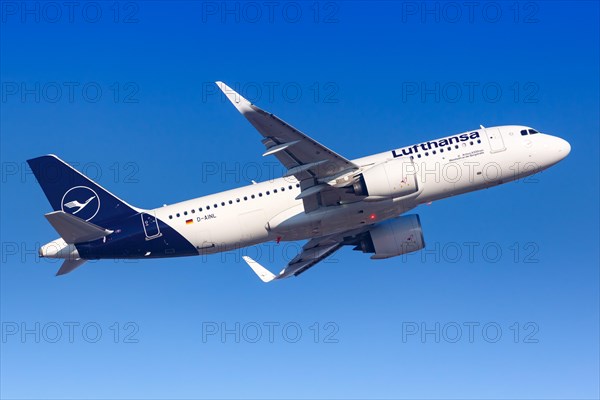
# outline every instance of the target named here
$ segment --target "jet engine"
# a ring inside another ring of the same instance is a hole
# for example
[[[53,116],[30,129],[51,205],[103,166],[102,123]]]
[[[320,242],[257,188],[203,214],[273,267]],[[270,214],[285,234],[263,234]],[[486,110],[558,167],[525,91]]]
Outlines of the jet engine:
[[[356,177],[352,187],[352,192],[361,196],[367,196],[367,200],[376,200],[401,197],[415,192],[418,190],[414,164],[412,160],[406,157],[395,158],[376,165],[364,171]]]
[[[354,250],[359,250],[365,253],[374,253],[370,259],[384,259],[409,253],[423,249],[425,245],[419,216],[415,214],[400,217],[379,223],[360,237]]]

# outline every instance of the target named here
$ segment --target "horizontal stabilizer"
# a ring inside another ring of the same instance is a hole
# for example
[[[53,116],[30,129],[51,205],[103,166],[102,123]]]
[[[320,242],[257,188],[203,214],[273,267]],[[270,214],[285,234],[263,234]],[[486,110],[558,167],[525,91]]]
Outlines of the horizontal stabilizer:
[[[73,270],[77,268],[86,262],[88,260],[82,259],[78,259],[72,260],[68,259],[62,264],[61,268],[57,271],[56,276],[58,276],[66,274],[73,271]]]
[[[99,239],[113,233],[113,231],[105,229],[89,222],[83,220],[75,216],[62,211],[56,211],[44,215],[53,227],[64,240],[66,243],[71,244],[87,242]]]

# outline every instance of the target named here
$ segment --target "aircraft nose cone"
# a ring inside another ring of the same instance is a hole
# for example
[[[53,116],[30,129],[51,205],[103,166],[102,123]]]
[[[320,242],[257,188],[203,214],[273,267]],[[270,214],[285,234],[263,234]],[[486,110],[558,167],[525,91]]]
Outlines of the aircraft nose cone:
[[[561,159],[565,158],[570,152],[571,151],[571,147],[570,143],[563,139],[559,138],[557,138],[558,144],[558,152]]]
[[[540,158],[540,162],[547,168],[561,161],[568,156],[571,150],[570,144],[565,140],[559,137],[548,135],[539,137],[543,140],[539,143],[543,144],[542,148],[543,148],[542,152],[543,154]]]

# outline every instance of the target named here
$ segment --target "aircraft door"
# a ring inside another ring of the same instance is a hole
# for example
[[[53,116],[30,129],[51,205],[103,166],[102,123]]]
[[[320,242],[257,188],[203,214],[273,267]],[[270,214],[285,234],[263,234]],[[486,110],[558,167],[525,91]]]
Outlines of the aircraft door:
[[[158,223],[158,221],[155,216],[152,211],[152,214],[148,213],[141,213],[142,224],[145,234],[147,240],[154,239],[161,236],[160,229]]]
[[[506,148],[502,136],[500,129],[496,128],[491,128],[487,129],[484,129],[490,145],[490,152],[495,153],[500,152],[506,150]]]

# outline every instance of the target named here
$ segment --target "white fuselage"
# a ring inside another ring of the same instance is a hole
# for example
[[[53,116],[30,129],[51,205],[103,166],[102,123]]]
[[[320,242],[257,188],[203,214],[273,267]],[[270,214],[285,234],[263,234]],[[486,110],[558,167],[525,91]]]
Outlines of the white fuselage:
[[[523,126],[499,126],[479,129],[399,149],[352,160],[361,169],[357,174],[383,162],[402,156],[408,161],[417,182],[417,191],[400,197],[381,199],[358,198],[354,201],[343,201],[305,214],[303,200],[295,199],[300,193],[299,182],[293,177],[275,179],[154,209],[149,211],[182,235],[195,246],[199,254],[209,254],[244,247],[271,240],[302,240],[350,230],[395,217],[419,205],[459,194],[487,188],[531,175],[551,166],[567,156],[570,150],[569,144],[560,138],[540,133],[522,135],[520,131],[531,129]],[[451,139],[462,136],[463,140]]]

